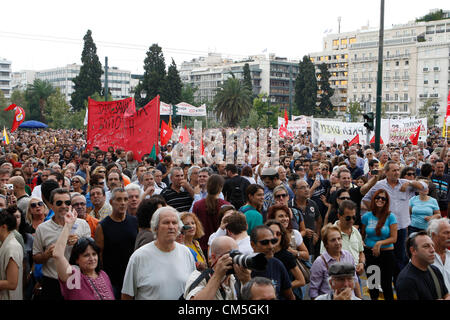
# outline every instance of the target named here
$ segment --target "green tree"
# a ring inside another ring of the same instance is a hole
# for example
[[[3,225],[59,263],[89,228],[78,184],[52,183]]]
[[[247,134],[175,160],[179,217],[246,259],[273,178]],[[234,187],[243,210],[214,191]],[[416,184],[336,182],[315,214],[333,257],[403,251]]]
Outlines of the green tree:
[[[48,122],[49,127],[56,129],[65,129],[70,127],[70,120],[71,116],[70,109],[70,105],[66,101],[64,95],[62,95],[58,87],[55,92],[50,95],[47,100],[45,111]]]
[[[45,118],[47,99],[56,91],[52,85],[49,81],[44,81],[40,79],[35,79],[33,83],[29,85],[25,92],[25,97],[28,102],[26,112],[29,111],[30,112],[28,119],[40,119],[38,120],[46,124],[46,116]]]
[[[198,89],[198,88],[188,83],[182,83],[181,96],[181,101],[188,103],[192,105],[195,105],[195,93]]]
[[[442,9],[441,9],[434,12],[431,12],[427,14],[422,17],[418,18],[416,18],[416,22],[426,21],[424,22],[446,19],[446,17]]]
[[[0,131],[3,132],[3,127],[10,128],[12,124],[14,116],[14,111],[3,111],[3,109],[4,109],[10,105],[10,101],[5,97],[3,92],[4,91],[0,90],[0,113],[1,111],[2,115],[0,118]]]
[[[436,103],[438,103],[438,100],[434,98],[430,98],[425,101],[423,105],[419,108],[418,113],[419,118],[423,118],[426,117],[427,119],[427,126],[430,127],[434,126],[434,114],[435,114],[433,106]]]
[[[260,120],[259,126],[266,126],[266,124],[273,127],[278,127],[278,116],[280,116],[280,110],[279,106],[269,102],[269,99],[266,94],[261,94],[257,96],[259,97],[254,98],[253,103],[253,109],[257,111],[258,116]],[[270,115],[267,115],[269,111]],[[266,100],[265,102],[262,100]]]
[[[331,98],[334,94],[334,89],[330,87],[329,80],[331,75],[328,69],[327,64],[323,63],[319,65],[319,79],[318,84],[320,93],[318,111],[318,115],[325,118],[332,118],[335,114],[331,100]]]
[[[162,48],[157,45],[159,44],[153,44],[146,53],[146,57],[144,60],[144,73],[143,78],[136,87],[135,97],[136,105],[142,107],[152,100],[155,96],[160,95],[160,100],[166,102],[167,100],[165,94],[166,90],[165,89],[166,67],[165,60],[163,55]],[[145,95],[141,99],[141,91]]]
[[[359,102],[357,101],[353,102],[350,102],[347,107],[347,112],[350,116],[350,122],[358,122],[359,119],[363,111],[363,110]]]
[[[310,116],[314,114],[316,107],[318,86],[317,85],[317,81],[315,73],[315,65],[311,62],[310,57],[305,55],[302,60],[299,64],[299,73],[296,79],[295,84],[295,103],[300,115],[305,115]]]
[[[216,115],[221,118],[223,122],[230,126],[236,126],[242,118],[244,118],[248,116],[252,107],[250,90],[246,87],[232,74],[232,77],[227,79],[225,82],[218,87],[214,102]]]
[[[167,100],[163,101],[170,104],[177,104],[181,102],[183,83],[182,85],[181,79],[175,62],[172,58],[172,62],[168,69],[167,78],[166,76],[165,99]]]
[[[248,63],[245,63],[244,67],[243,68],[243,84],[253,93],[252,79],[251,76],[250,68]]]
[[[82,65],[80,69],[80,73],[72,80],[74,84],[74,91],[71,96],[71,105],[75,111],[81,110],[85,105],[85,101],[96,92],[101,93],[102,89],[101,76],[103,73],[102,66],[98,57],[96,46],[93,40],[91,30],[88,30],[84,38],[84,46],[81,57]]]

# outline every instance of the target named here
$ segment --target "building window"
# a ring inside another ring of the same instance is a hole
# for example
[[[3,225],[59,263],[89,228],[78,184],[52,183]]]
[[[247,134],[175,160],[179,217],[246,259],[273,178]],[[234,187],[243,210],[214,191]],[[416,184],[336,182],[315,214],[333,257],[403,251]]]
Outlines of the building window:
[[[338,46],[339,44],[339,40],[337,39],[335,40],[333,40],[333,46]]]
[[[341,39],[341,45],[346,45],[347,43],[347,39]]]
[[[356,37],[353,37],[349,39],[349,43],[352,44],[356,42]]]
[[[403,106],[403,110],[404,112],[408,112],[408,104],[404,104]]]

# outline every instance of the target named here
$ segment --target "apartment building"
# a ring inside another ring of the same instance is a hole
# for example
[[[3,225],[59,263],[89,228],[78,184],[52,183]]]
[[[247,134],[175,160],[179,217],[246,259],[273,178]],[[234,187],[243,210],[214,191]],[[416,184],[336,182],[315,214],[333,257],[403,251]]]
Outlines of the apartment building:
[[[11,87],[12,75],[11,66],[12,62],[6,59],[2,58],[0,58],[0,89],[3,93],[5,98],[9,99],[11,96]]]

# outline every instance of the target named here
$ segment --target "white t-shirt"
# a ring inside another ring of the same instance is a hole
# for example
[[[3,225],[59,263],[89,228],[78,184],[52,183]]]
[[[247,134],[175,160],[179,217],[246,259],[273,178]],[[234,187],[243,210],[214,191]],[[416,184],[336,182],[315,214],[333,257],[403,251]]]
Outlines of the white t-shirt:
[[[303,239],[301,234],[298,230],[294,229],[292,229],[295,241],[296,247],[300,246],[303,242]]]
[[[33,244],[33,255],[40,253],[44,253],[47,248],[52,244],[55,244],[63,228],[64,227],[54,222],[53,218],[40,224],[37,228]],[[91,230],[87,222],[83,219],[77,218],[75,223],[72,229],[71,234],[76,234],[79,238],[84,237],[91,237]],[[43,275],[54,279],[58,279],[55,262],[54,258],[50,258],[42,267],[42,271]],[[68,246],[67,244],[64,254],[67,260],[69,260],[73,246]]]
[[[250,236],[248,236],[238,241],[237,242],[239,250],[242,254],[250,254],[254,253],[254,251],[251,245],[250,240]]]
[[[31,197],[35,197],[41,199],[42,201],[42,198],[41,185],[37,185],[39,186],[35,186],[32,192]]]
[[[132,255],[128,263],[123,282],[122,293],[133,297],[137,300],[176,300],[184,293],[186,282],[193,271],[196,270],[194,258],[189,249],[185,246],[175,242],[175,249],[170,252],[164,252],[157,248],[154,241],[137,249]]]

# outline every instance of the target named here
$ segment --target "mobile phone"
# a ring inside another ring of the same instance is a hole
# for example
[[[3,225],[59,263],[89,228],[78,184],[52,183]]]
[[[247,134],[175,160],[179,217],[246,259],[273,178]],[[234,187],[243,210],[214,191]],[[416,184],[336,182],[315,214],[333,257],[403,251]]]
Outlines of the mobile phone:
[[[379,171],[380,170],[372,170],[371,173],[371,175],[378,175]]]
[[[13,184],[5,184],[7,190],[13,190],[14,188]]]
[[[183,225],[182,230],[181,228],[181,233],[184,234],[189,230],[192,229],[192,226],[187,225]]]

